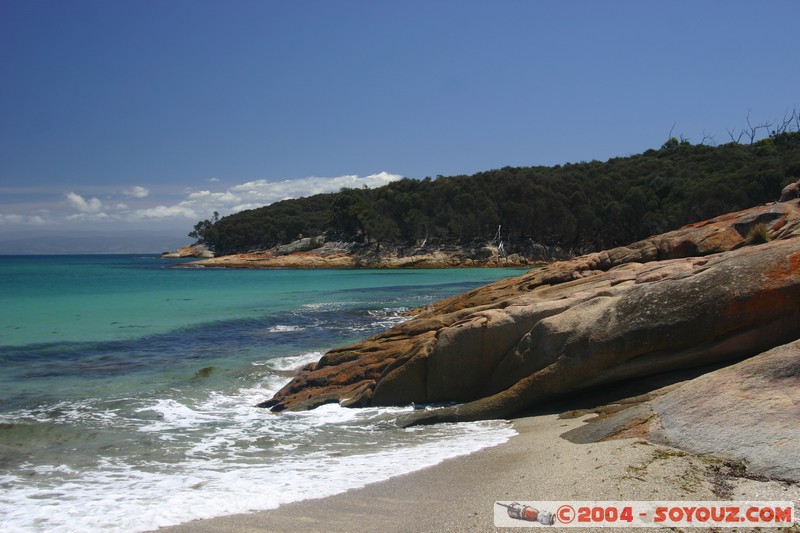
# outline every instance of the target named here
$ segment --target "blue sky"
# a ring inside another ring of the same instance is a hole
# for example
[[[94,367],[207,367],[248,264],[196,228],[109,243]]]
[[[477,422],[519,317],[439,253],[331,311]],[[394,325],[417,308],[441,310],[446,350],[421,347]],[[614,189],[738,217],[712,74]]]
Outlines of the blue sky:
[[[466,174],[511,165],[550,165],[628,155],[661,145],[671,132],[697,142],[706,135],[719,144],[729,141],[727,130],[746,126],[748,112],[753,121],[775,121],[799,105],[800,61],[796,42],[799,1],[484,1],[406,0],[402,1],[0,0],[0,252],[69,251],[111,251],[106,238],[117,241],[112,251],[158,251],[190,241],[185,235],[197,220],[279,200],[352,186],[378,186],[395,178]],[[82,234],[92,242],[77,243]]]

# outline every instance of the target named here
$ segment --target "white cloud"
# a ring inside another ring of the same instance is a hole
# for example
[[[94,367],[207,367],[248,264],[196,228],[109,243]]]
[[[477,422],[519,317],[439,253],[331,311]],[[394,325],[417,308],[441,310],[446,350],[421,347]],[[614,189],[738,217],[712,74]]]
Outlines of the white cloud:
[[[70,192],[66,194],[67,201],[82,213],[89,214],[96,214],[100,213],[103,207],[101,202],[98,198],[94,197],[88,200],[81,196],[73,192]]]
[[[81,194],[73,191],[64,193],[59,192],[50,200],[26,204],[7,202],[0,214],[0,223],[7,228],[26,225],[43,225],[80,224],[84,227],[101,225],[108,229],[119,226],[132,227],[146,223],[165,223],[171,221],[176,227],[210,217],[215,210],[224,215],[265,206],[284,199],[305,197],[321,193],[336,192],[343,188],[379,187],[402,178],[398,175],[382,172],[364,177],[353,175],[333,177],[308,177],[290,180],[272,181],[264,179],[252,180],[215,191],[210,184],[200,190],[188,190],[173,200],[158,197],[145,187],[135,186],[124,190],[116,189],[116,195],[110,193],[107,199],[102,200],[85,192]]]
[[[199,218],[198,214],[182,202],[181,204],[170,206],[159,205],[151,208],[136,210],[133,214],[133,218],[138,219],[152,219],[175,218],[186,218],[195,220]]]
[[[249,205],[265,205],[286,199],[304,197],[322,193],[336,192],[343,188],[361,188],[365,186],[371,188],[379,187],[402,178],[401,176],[384,172],[364,177],[359,177],[355,175],[348,175],[330,178],[324,177],[310,177],[274,182],[262,179],[248,182],[230,187],[228,191],[239,197]]]
[[[131,196],[137,198],[143,198],[148,197],[150,192],[147,188],[139,186],[134,186],[134,187],[124,190],[123,193],[128,196]]]
[[[6,223],[19,224],[24,223],[24,217],[21,215],[4,215],[0,214],[0,223]]]
[[[240,201],[240,197],[230,192],[215,193],[205,190],[201,191],[193,192],[188,195],[188,201],[214,202],[221,204],[228,204],[235,203]]]
[[[45,225],[47,222],[43,216],[39,215],[0,214],[0,224],[10,224],[33,225]]]
[[[240,204],[232,207],[230,210],[231,213],[236,213],[242,211],[259,208],[264,206],[266,204],[260,203],[246,203],[244,204]]]
[[[107,213],[103,212],[92,213],[88,212],[84,212],[66,216],[67,220],[80,220],[84,221],[101,220],[109,220],[111,217]]]
[[[350,175],[330,178],[320,177],[310,177],[274,182],[262,179],[247,182],[229,187],[226,191],[215,192],[206,189],[187,193],[185,199],[173,205],[168,206],[164,205],[133,211],[130,216],[136,219],[185,218],[196,220],[209,217],[216,210],[223,215],[260,207],[285,199],[304,197],[322,193],[336,192],[343,188],[379,187],[402,178],[398,175],[382,172],[364,177]]]

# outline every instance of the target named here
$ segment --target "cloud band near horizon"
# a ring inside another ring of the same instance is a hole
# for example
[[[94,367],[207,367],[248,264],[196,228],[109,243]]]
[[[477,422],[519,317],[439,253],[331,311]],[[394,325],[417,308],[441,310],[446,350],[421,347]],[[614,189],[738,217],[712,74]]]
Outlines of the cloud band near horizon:
[[[260,179],[234,185],[219,191],[207,189],[185,191],[177,201],[170,202],[147,188],[138,185],[103,195],[95,195],[81,191],[77,188],[64,192],[59,200],[45,200],[38,203],[16,203],[10,202],[0,205],[0,224],[7,227],[18,225],[39,226],[70,224],[80,220],[85,223],[100,222],[104,224],[125,223],[129,226],[138,222],[153,221],[193,222],[210,217],[215,210],[224,216],[249,209],[257,208],[283,200],[311,196],[322,193],[336,192],[344,188],[376,188],[403,178],[384,171],[364,177],[349,175],[334,177],[309,177],[279,181]],[[219,179],[211,179],[211,183],[219,183]]]

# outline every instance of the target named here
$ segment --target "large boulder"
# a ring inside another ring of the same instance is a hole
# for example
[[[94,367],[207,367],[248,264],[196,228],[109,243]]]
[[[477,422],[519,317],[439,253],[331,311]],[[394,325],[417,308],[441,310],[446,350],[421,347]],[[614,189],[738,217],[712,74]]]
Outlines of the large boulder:
[[[781,202],[786,202],[800,197],[800,181],[793,183],[789,184],[781,191],[781,195],[778,201]]]
[[[672,445],[695,453],[725,457],[747,463],[749,471],[768,477],[800,481],[800,361],[800,340],[778,347],[736,364],[696,378],[653,400],[651,404],[658,423],[653,425],[649,439]]]
[[[574,442],[582,443],[635,436],[686,450],[699,455],[712,456],[735,462],[750,475],[800,482],[800,389],[800,341],[793,341],[733,364],[651,391],[646,394],[590,409],[602,415],[589,419],[588,423],[564,434],[564,438]],[[577,411],[568,414],[582,415],[586,411]]]
[[[626,246],[557,263],[442,301],[420,311],[414,318],[383,333],[350,346],[333,350],[303,370],[270,400],[260,405],[277,410],[305,409],[333,401],[352,406],[460,402],[455,406],[414,413],[405,423],[418,423],[507,417],[561,394],[626,378],[748,357],[800,337],[800,201],[763,206],[723,216]],[[761,223],[768,228],[771,242],[747,246],[749,230]]]
[[[215,254],[203,244],[194,244],[196,245],[186,246],[174,251],[166,251],[162,253],[161,258],[213,258]]]

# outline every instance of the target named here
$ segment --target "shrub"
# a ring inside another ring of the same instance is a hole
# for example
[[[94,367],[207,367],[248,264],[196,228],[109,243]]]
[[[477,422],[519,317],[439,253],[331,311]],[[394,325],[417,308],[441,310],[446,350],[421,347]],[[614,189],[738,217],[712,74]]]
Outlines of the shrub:
[[[745,240],[746,243],[750,245],[762,244],[768,242],[772,239],[769,228],[766,224],[760,223],[753,226],[749,231]]]

